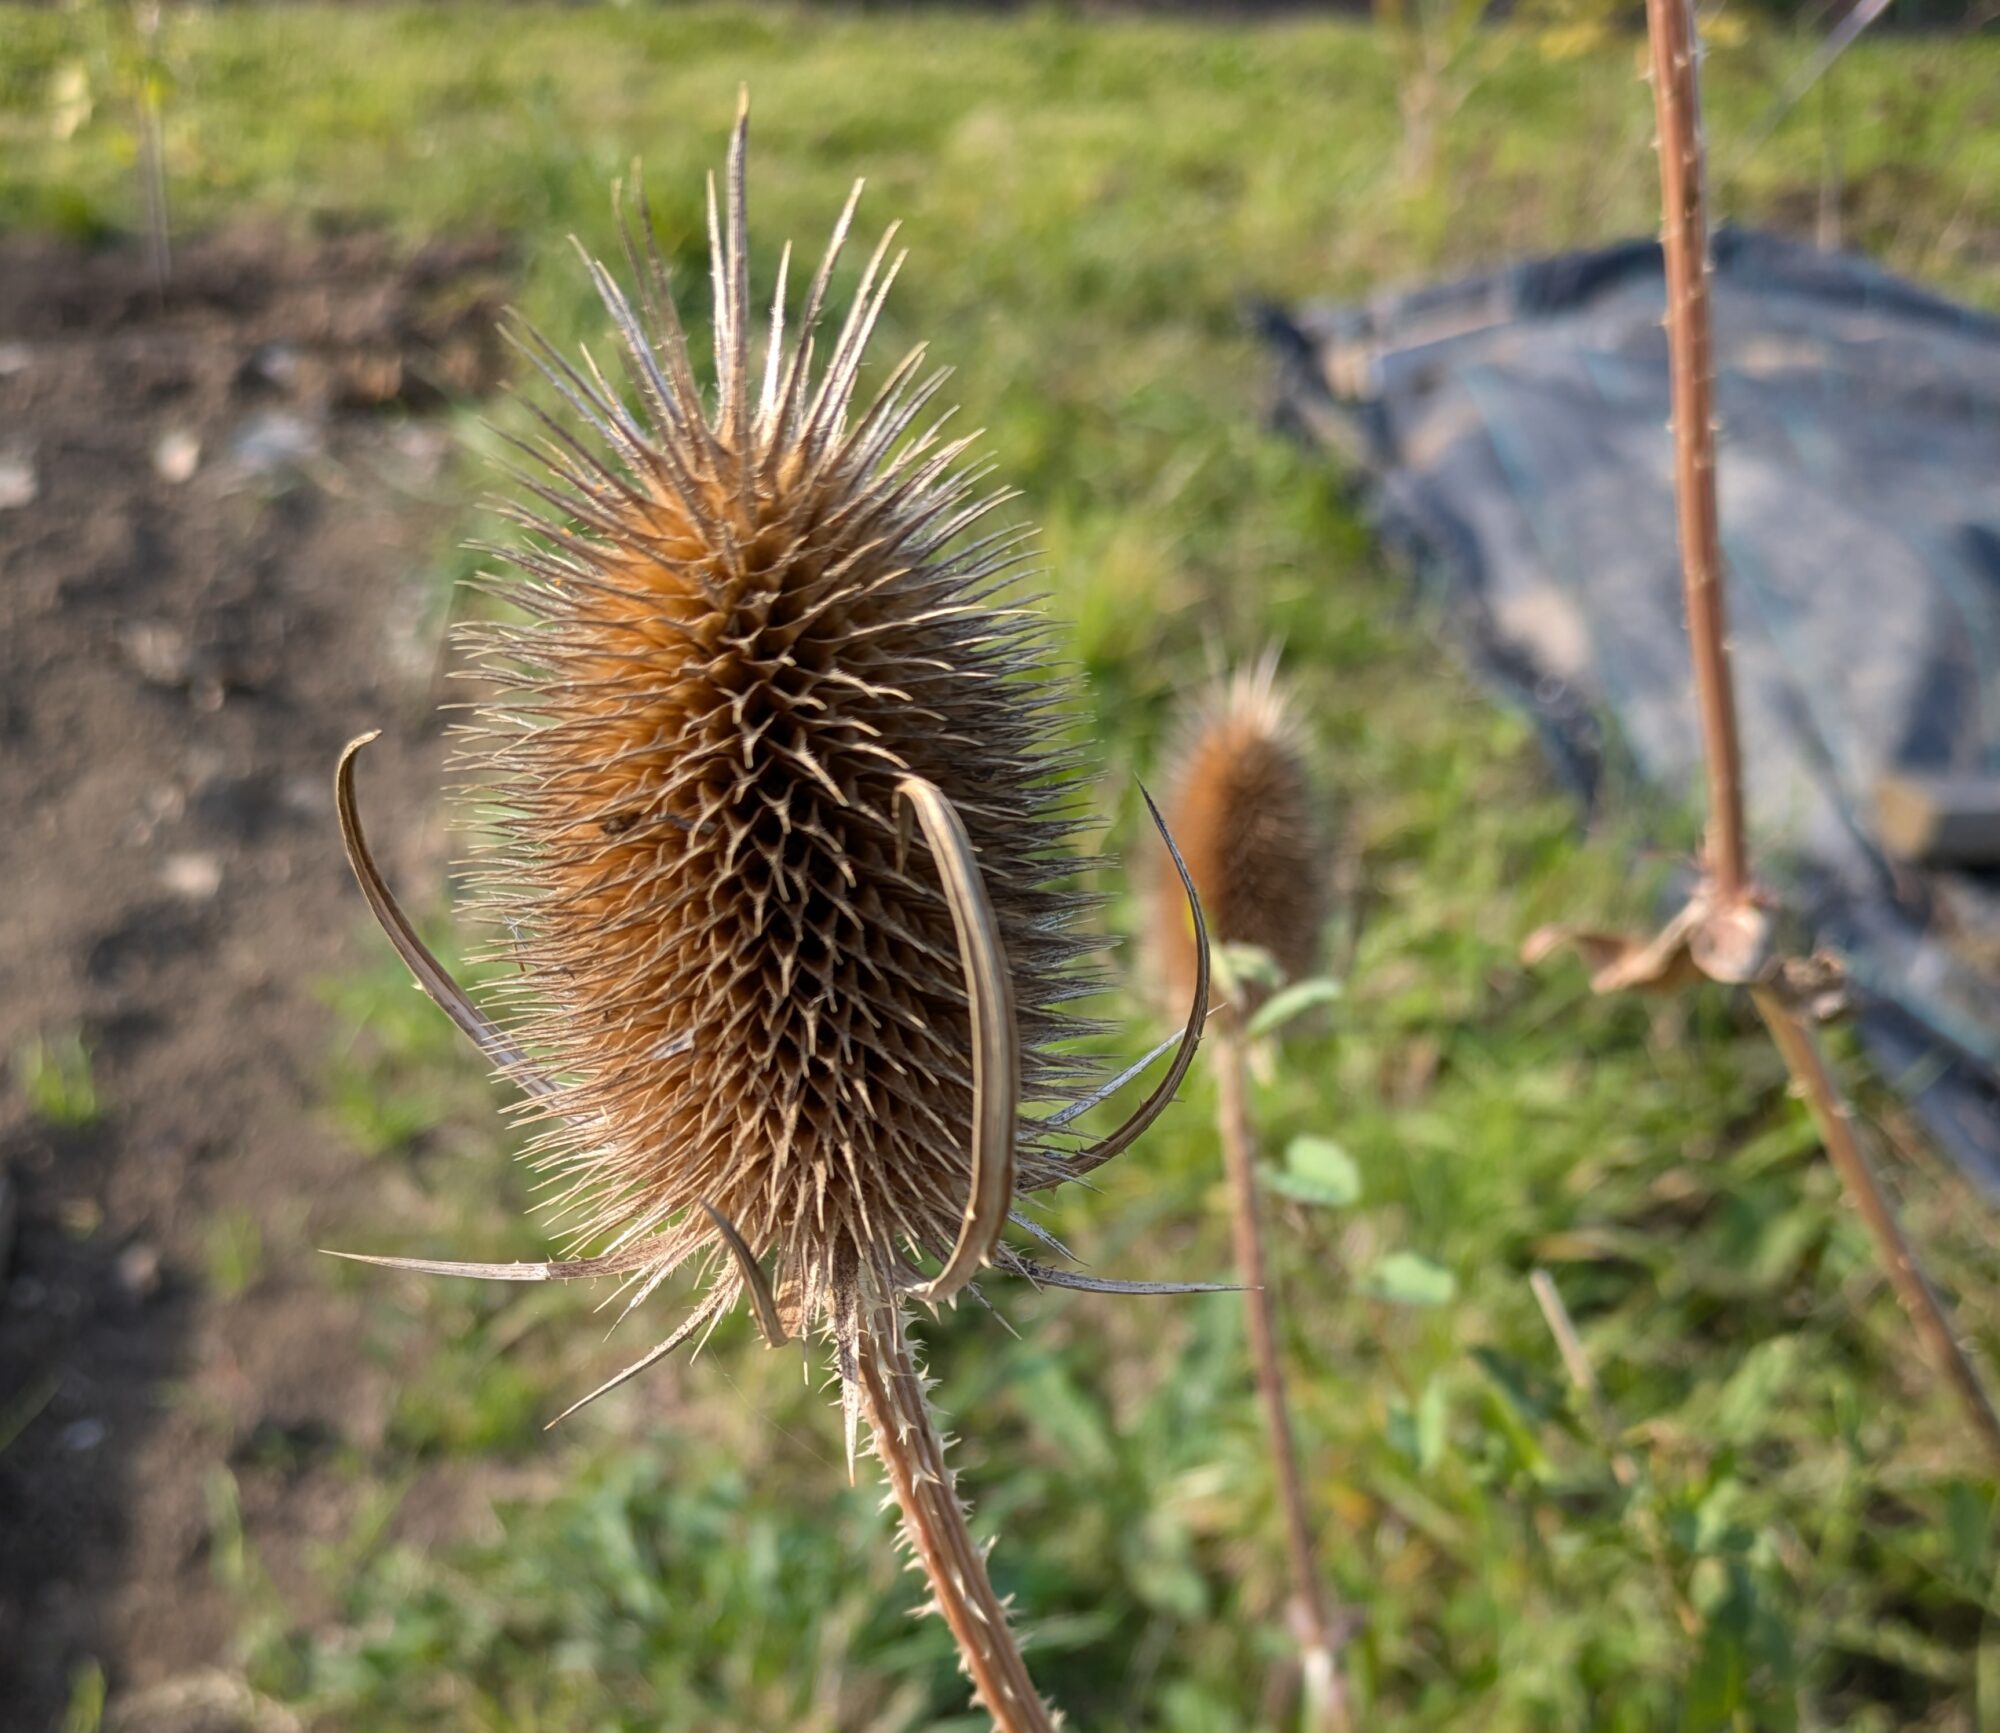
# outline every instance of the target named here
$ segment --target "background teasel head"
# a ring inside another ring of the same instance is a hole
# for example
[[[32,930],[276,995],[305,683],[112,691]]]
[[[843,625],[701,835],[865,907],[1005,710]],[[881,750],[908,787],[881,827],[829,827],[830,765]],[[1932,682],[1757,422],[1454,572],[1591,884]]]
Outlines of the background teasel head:
[[[1332,884],[1331,850],[1307,759],[1307,741],[1289,691],[1278,677],[1275,648],[1247,667],[1216,678],[1188,707],[1176,726],[1167,753],[1166,814],[1207,920],[1207,935],[1218,947],[1253,947],[1270,958],[1286,981],[1297,982],[1315,973]],[[1151,886],[1150,967],[1162,992],[1174,998],[1187,993],[1196,973],[1198,941],[1176,878],[1155,874]],[[1233,983],[1233,996],[1252,1009],[1269,993],[1266,984],[1248,979]]]
[[[746,232],[746,114],[737,121],[722,208],[709,185],[716,397],[706,405],[642,203],[627,247],[636,303],[601,264],[588,264],[623,355],[632,401],[530,331],[522,343],[570,413],[547,417],[525,482],[546,509],[519,515],[530,544],[496,550],[515,572],[488,582],[523,618],[467,629],[493,695],[463,752],[492,842],[473,874],[480,909],[503,931],[511,1015],[489,1022],[424,950],[375,871],[355,812],[352,745],[338,778],[342,822],[363,891],[419,980],[523,1091],[568,1257],[545,1264],[493,1266],[387,1259],[406,1268],[524,1280],[613,1274],[630,1284],[629,1311],[693,1256],[706,1260],[708,1289],[673,1335],[600,1389],[612,1388],[750,1295],[770,1336],[829,1331],[854,1424],[858,1349],[869,1332],[900,1333],[900,1297],[949,1298],[984,1263],[1073,1286],[1120,1287],[1035,1265],[999,1239],[1016,1197],[1089,1170],[1127,1146],[1167,1103],[1192,1058],[1205,1000],[1205,965],[1175,1063],[1125,1126],[1079,1148],[1064,1127],[1129,1076],[1043,1120],[1020,1115],[1019,1100],[1079,1086],[1050,1044],[1074,1030],[1059,1007],[1092,985],[1074,920],[1090,900],[1068,889],[1078,761],[1058,737],[1071,688],[1039,671],[1040,619],[1008,601],[1029,532],[977,527],[1004,501],[930,408],[943,379],[910,353],[857,412],[861,359],[901,260],[881,241],[831,346],[816,335],[860,189],[847,201],[793,331],[785,328],[786,253],[762,344],[752,331]]]

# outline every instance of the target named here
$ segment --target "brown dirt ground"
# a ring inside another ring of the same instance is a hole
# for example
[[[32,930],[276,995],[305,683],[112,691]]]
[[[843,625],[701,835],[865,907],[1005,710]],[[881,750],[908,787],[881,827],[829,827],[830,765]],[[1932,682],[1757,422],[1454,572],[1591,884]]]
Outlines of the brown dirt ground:
[[[117,1692],[159,1685],[225,1658],[241,1606],[213,1579],[205,1488],[218,1462],[236,1469],[248,1537],[281,1590],[309,1595],[300,1561],[311,1542],[341,1533],[355,1495],[330,1466],[333,1453],[380,1437],[391,1373],[368,1357],[353,1307],[288,1250],[234,1298],[209,1282],[216,1221],[261,1223],[267,1249],[309,1246],[317,1230],[364,1214],[365,1168],[314,1103],[333,1032],[310,984],[361,955],[363,917],[335,835],[329,776],[340,744],[367,725],[388,728],[363,772],[386,870],[419,892],[440,882],[432,597],[419,579],[450,523],[441,405],[486,389],[498,368],[490,337],[506,260],[496,244],[435,247],[409,258],[368,237],[309,243],[249,232],[188,248],[162,301],[136,255],[0,239],[0,689],[0,1066],[38,1033],[82,1029],[105,1112],[83,1131],[42,1126],[11,1082],[0,1080],[0,1188],[11,1188],[13,1225],[0,1242],[0,1731],[41,1733],[58,1718],[80,1660],[100,1660]]]

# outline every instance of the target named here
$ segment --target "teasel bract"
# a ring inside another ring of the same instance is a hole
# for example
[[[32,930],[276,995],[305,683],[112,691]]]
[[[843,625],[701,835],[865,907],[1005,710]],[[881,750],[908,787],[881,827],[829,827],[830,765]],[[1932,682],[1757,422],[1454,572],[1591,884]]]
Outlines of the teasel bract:
[[[368,902],[417,979],[520,1092],[567,1255],[532,1265],[369,1258],[404,1270],[518,1281],[617,1277],[630,1313],[693,1259],[708,1285],[679,1326],[585,1402],[705,1331],[747,1295],[766,1338],[827,1337],[846,1413],[850,1474],[862,1415],[980,1699],[1002,1729],[1049,1727],[958,1504],[906,1327],[905,1302],[950,1302],[985,1265],[1040,1282],[1118,1292],[1179,1292],[1177,1284],[1112,1282],[1037,1263],[1001,1238],[1018,1198],[1088,1172],[1132,1144],[1172,1098],[1192,1061],[1206,1013],[1208,970],[1199,906],[1181,868],[1199,954],[1182,1034],[1094,1092],[1052,1045],[1077,1029],[1060,1007],[1093,984],[1077,919],[1093,901],[1070,890],[1080,764],[1059,740],[1070,688],[1041,670],[1042,621],[1015,600],[1028,532],[981,525],[1005,500],[930,410],[943,379],[911,352],[856,412],[862,357],[900,263],[885,235],[820,366],[820,323],[861,188],[855,186],[791,332],[785,328],[787,249],[761,346],[752,328],[747,247],[747,101],[734,129],[723,200],[709,183],[715,382],[712,408],[697,381],[643,197],[624,236],[634,295],[585,258],[622,353],[629,404],[586,353],[575,362],[529,329],[519,339],[561,403],[531,444],[525,542],[494,550],[513,571],[487,581],[517,617],[464,629],[493,689],[461,754],[489,837],[472,876],[479,907],[501,934],[509,1013],[489,1018],[426,950],[375,868],[355,807],[355,741],[335,778],[342,834]],[[1177,1051],[1158,1084],[1118,1131],[1086,1143],[1067,1129],[1170,1047]],[[1021,1112],[1023,1095],[1067,1102],[1038,1118]]]
[[[1253,1035],[1251,1013],[1268,998],[1270,982],[1236,963],[1244,948],[1255,949],[1285,982],[1300,983],[1316,969],[1330,883],[1330,851],[1294,700],[1279,680],[1275,650],[1213,684],[1186,710],[1169,750],[1168,818],[1207,921],[1206,932],[1156,880],[1149,934],[1152,970],[1162,985],[1178,991],[1205,973],[1208,936],[1222,948],[1228,1004],[1219,1006],[1210,1032],[1209,1058],[1217,1083],[1218,1128],[1231,1204],[1234,1257],[1270,1454],[1291,1582],[1290,1624],[1299,1645],[1310,1726],[1318,1733],[1338,1733],[1350,1725],[1339,1659],[1346,1616],[1332,1603],[1321,1575],[1296,1443],[1279,1340],[1278,1310],[1259,1212],[1256,1130],[1250,1100],[1246,1047]]]

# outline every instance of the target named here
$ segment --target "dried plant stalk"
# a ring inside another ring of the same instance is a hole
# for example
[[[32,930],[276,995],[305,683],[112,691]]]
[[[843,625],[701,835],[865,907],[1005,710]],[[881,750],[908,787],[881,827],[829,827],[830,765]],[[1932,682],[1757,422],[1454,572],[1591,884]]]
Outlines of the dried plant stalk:
[[[1538,1267],[1530,1272],[1530,1288],[1555,1341],[1562,1363],[1580,1397],[1619,1486],[1630,1493],[1641,1488],[1639,1465],[1620,1441],[1620,1431],[1571,1315],[1549,1271]],[[1682,1591],[1673,1574],[1665,1532],[1655,1505],[1648,1499],[1637,1506],[1639,1532],[1660,1583],[1663,1597],[1672,1609],[1684,1635],[1693,1638],[1701,1631],[1701,1616]]]
[[[517,514],[529,541],[494,550],[514,574],[489,580],[513,616],[465,632],[494,684],[464,754],[490,843],[473,876],[481,908],[503,933],[505,1017],[477,1006],[425,947],[375,867],[355,803],[356,740],[335,776],[339,822],[363,895],[412,974],[521,1094],[549,1209],[570,1243],[561,1259],[508,1265],[372,1257],[406,1271],[514,1281],[620,1278],[629,1314],[691,1260],[709,1285],[680,1325],[583,1403],[655,1363],[747,1298],[766,1340],[826,1337],[842,1393],[850,1467],[863,1414],[979,1697],[1003,1733],[1050,1729],[956,1502],[901,1319],[904,1301],[952,1302],[984,1268],[1097,1291],[1166,1293],[1176,1284],[1120,1283],[1036,1264],[1002,1238],[1018,1197],[1090,1171],[1131,1145],[1165,1108],[1193,1061],[1207,1012],[1208,947],[1191,880],[1166,838],[1191,910],[1196,957],[1187,1020],[1166,1073],[1116,1131],[1089,1143],[1066,1127],[1134,1075],[1075,1100],[1082,1073],[1054,1044],[1080,1028],[1060,1007],[1092,985],[1075,917],[1095,901],[1069,890],[1079,760],[1058,739],[1070,692],[1039,669],[1042,622],[1006,598],[1025,556],[1025,529],[976,530],[1003,501],[929,407],[943,381],[911,353],[859,404],[862,357],[900,264],[883,239],[832,344],[814,347],[855,202],[850,198],[788,338],[784,260],[759,358],[749,299],[745,105],[733,134],[724,196],[709,197],[716,393],[701,390],[644,206],[627,246],[637,303],[601,264],[586,260],[626,366],[626,392],[528,330],[520,341],[563,404],[518,479],[544,508]],[[1023,1094],[1069,1102],[1044,1119],[1022,1112]]]
[[[1728,647],[1717,507],[1712,343],[1708,288],[1709,260],[1697,44],[1691,0],[1647,0],[1651,69],[1659,144],[1678,519],[1690,647],[1707,768],[1710,813],[1706,842],[1706,909],[1689,946],[1695,961],[1717,975],[1706,956],[1732,954],[1731,925],[1740,933],[1753,916],[1741,783],[1741,752]],[[1825,1064],[1812,1031],[1768,967],[1753,986],[1753,999],[1813,1116],[1837,1171],[1874,1241],[1879,1259],[1926,1349],[1960,1401],[1988,1453],[2000,1462],[2000,1418],[1933,1285],[1925,1278],[1854,1128],[1854,1113]],[[1734,968],[1719,978],[1756,979]]]
[[[1988,1452],[2000,1462],[2000,1417],[1979,1373],[1959,1341],[1943,1302],[1926,1276],[1896,1216],[1895,1209],[1854,1126],[1854,1111],[1843,1097],[1810,1026],[1781,995],[1761,987],[1752,996],[1814,1120],[1833,1165],[1875,1243],[1877,1254],[1903,1307],[1931,1359],[1950,1384]]]
[[[967,1530],[965,1515],[901,1320],[890,1310],[879,1313],[863,1338],[860,1363],[863,1398],[874,1442],[902,1515],[905,1540],[930,1580],[937,1606],[952,1631],[980,1702],[1005,1733],[1051,1733],[1058,1724],[1038,1695],[1011,1632],[1007,1608],[993,1593],[983,1554]]]
[[[1271,655],[1216,687],[1191,709],[1173,749],[1172,821],[1215,939],[1225,945],[1256,947],[1288,978],[1303,978],[1314,968],[1325,905],[1326,849],[1300,737],[1277,679],[1275,657]],[[1349,1724],[1339,1664],[1339,1628],[1318,1565],[1280,1348],[1277,1301],[1264,1241],[1257,1176],[1257,1136],[1248,1098],[1242,1014],[1266,992],[1261,983],[1232,982],[1236,1003],[1217,1011],[1209,1044],[1218,1090],[1218,1127],[1231,1206],[1234,1259],[1243,1294],[1247,1335],[1271,1459],[1292,1590],[1288,1621],[1299,1644],[1311,1724],[1321,1733],[1335,1733]],[[1193,934],[1161,882],[1150,928],[1156,969],[1174,992],[1183,991],[1192,962]]]
[[[1320,1573],[1293,1425],[1279,1338],[1276,1299],[1263,1240],[1256,1172],[1256,1135],[1247,1100],[1246,1065],[1233,1010],[1223,1010],[1210,1037],[1211,1063],[1217,1079],[1219,1129],[1231,1202],[1234,1261],[1244,1292],[1246,1327],[1273,1468],[1292,1589],[1289,1624],[1297,1641],[1313,1723],[1320,1733],[1341,1733],[1349,1724],[1338,1655],[1339,1633]]]
[[[1710,809],[1706,862],[1720,900],[1734,902],[1748,885],[1735,696],[1727,649],[1727,623],[1715,480],[1713,373],[1703,135],[1700,122],[1698,60],[1691,7],[1682,0],[1648,0],[1649,35],[1664,218],[1663,243],[1671,373],[1671,412],[1675,438],[1675,492],[1691,655],[1704,748]]]

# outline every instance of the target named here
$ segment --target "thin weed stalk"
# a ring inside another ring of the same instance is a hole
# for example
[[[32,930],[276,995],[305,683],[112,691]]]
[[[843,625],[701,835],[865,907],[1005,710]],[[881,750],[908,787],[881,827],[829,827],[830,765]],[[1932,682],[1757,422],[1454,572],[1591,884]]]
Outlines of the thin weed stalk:
[[[1898,1298],[1930,1357],[1949,1382],[1989,1453],[2000,1461],[2000,1419],[1979,1373],[1956,1336],[1944,1303],[1926,1276],[1896,1216],[1894,1206],[1854,1126],[1854,1111],[1842,1096],[1813,1030],[1779,994],[1757,987],[1752,998],[1804,1099],[1839,1177],[1867,1227]]]
[[[1318,1733],[1344,1733],[1350,1724],[1338,1657],[1337,1635],[1319,1574],[1279,1344],[1277,1309],[1262,1232],[1256,1172],[1256,1132],[1248,1101],[1246,1060],[1233,1008],[1217,1012],[1209,1034],[1218,1098],[1218,1127],[1231,1203],[1234,1262],[1242,1284],[1246,1327],[1275,1479],[1292,1585],[1289,1622],[1300,1647],[1309,1725]]]
[[[161,9],[155,0],[146,0],[135,8],[136,27],[140,41],[138,163],[147,234],[148,265],[156,295],[164,299],[170,285],[172,269],[171,229],[164,138],[164,75],[160,53]]]
[[[1743,898],[1748,880],[1735,693],[1727,646],[1726,608],[1715,477],[1712,331],[1709,302],[1709,256],[1697,56],[1691,7],[1683,0],[1648,0],[1649,34],[1662,192],[1667,321],[1671,362],[1671,411],[1675,442],[1675,493],[1692,666],[1706,763],[1709,806],[1706,865],[1719,901],[1731,905]]]

